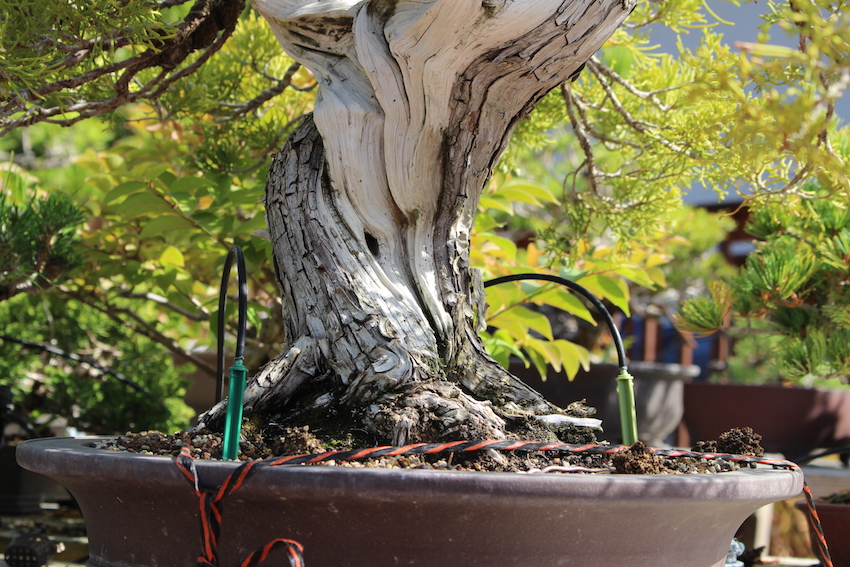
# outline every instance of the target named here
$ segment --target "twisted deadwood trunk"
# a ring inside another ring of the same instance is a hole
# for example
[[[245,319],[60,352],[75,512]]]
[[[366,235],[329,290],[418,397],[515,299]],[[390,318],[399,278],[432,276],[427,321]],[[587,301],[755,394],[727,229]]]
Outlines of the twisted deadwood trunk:
[[[282,414],[309,423],[332,415],[383,440],[396,443],[452,438],[499,438],[538,422],[534,417],[562,413],[487,356],[476,334],[476,283],[468,261],[469,236],[479,196],[513,129],[548,91],[578,72],[634,7],[634,0],[381,0],[353,1],[255,0],[254,4],[269,22],[286,51],[316,74],[320,85],[313,116],[306,118],[273,161],[267,184],[267,216],[287,324],[288,349],[258,372],[246,391],[246,411],[273,419]],[[223,420],[223,403],[208,412],[203,422],[214,427]]]

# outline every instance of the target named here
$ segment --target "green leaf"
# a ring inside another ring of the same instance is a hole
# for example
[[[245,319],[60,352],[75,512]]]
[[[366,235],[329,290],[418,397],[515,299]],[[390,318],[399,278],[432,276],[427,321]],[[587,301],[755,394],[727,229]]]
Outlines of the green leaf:
[[[511,311],[507,311],[494,319],[487,321],[488,325],[496,328],[504,332],[514,341],[523,341],[528,335],[528,327],[521,321],[515,318],[511,317]]]
[[[150,220],[145,223],[140,234],[140,238],[143,239],[159,235],[164,232],[181,229],[189,228],[193,226],[191,222],[182,217],[173,214],[169,215],[161,215]]]
[[[521,306],[516,306],[505,312],[499,317],[509,317],[521,323],[527,327],[539,333],[550,340],[553,340],[551,325],[547,317],[541,314]]]
[[[182,252],[174,246],[168,246],[159,257],[160,263],[165,266],[171,266],[184,267],[184,257]]]
[[[247,189],[245,190],[233,191],[230,195],[230,202],[235,205],[259,205],[263,195],[252,189]]]
[[[177,204],[180,209],[185,212],[188,213],[195,211],[198,203],[197,199],[192,194],[185,192],[173,192],[169,195]]]
[[[114,184],[112,180],[104,176],[93,176],[87,178],[85,184],[93,188],[100,193],[106,195],[114,188]]]
[[[102,207],[106,208],[111,203],[122,197],[141,190],[148,189],[148,187],[146,183],[139,181],[130,181],[121,184],[115,187],[106,194],[102,202]]]
[[[561,356],[561,361],[564,371],[569,379],[572,380],[578,372],[579,368],[583,368],[586,372],[589,368],[590,362],[590,353],[586,348],[566,340],[558,339],[553,344],[560,350]]]
[[[163,171],[157,178],[161,185],[169,191],[170,191],[173,183],[177,178],[171,171]]]
[[[489,235],[485,237],[487,242],[481,245],[482,250],[486,250],[489,255],[503,258],[509,261],[514,261],[517,253],[517,245],[510,239],[494,235]]]
[[[502,211],[512,216],[515,214],[512,206],[508,200],[495,195],[491,195],[489,196],[482,196],[479,202],[480,206],[484,208],[494,209]]]
[[[531,204],[537,206],[542,206],[542,203],[536,198],[521,190],[517,189],[508,188],[506,189],[500,190],[496,196],[505,198],[513,202],[521,202]]]
[[[575,296],[573,293],[562,288],[554,288],[550,290],[534,296],[531,301],[538,305],[549,305],[555,307],[582,319],[594,324],[596,323],[593,315],[582,300]]]
[[[540,201],[544,201],[556,204],[559,202],[548,188],[541,184],[525,180],[514,179],[504,184],[496,193],[502,195],[512,200],[536,204]]]
[[[241,234],[251,234],[256,230],[267,229],[266,215],[258,213],[237,226],[237,232]]]
[[[621,266],[617,269],[617,273],[622,276],[643,287],[652,288],[655,286],[655,281],[648,275],[647,271],[636,267],[628,266]]]
[[[136,193],[131,195],[123,202],[114,208],[114,212],[119,215],[127,219],[130,219],[152,214],[153,213],[172,212],[171,207],[159,197],[151,193]]]
[[[577,283],[586,288],[599,299],[607,299],[624,312],[628,317],[630,313],[629,304],[630,293],[627,285],[624,280],[619,278],[615,279],[607,276],[597,274],[584,277],[580,279]]]
[[[490,307],[488,311],[488,317],[493,315],[512,306],[526,302],[527,297],[516,283],[506,283],[500,285],[491,287],[486,290],[487,296],[487,301]]]
[[[485,331],[480,334],[489,354],[506,369],[510,367],[510,360],[512,356],[519,358],[528,367],[528,360],[524,353],[516,347],[516,341],[505,332],[500,329],[491,335]]]
[[[543,355],[536,351],[532,350],[528,350],[527,353],[530,360],[537,370],[540,376],[543,381],[547,378],[548,372],[548,367],[545,359]]]
[[[169,290],[176,280],[178,274],[177,270],[170,269],[159,275],[155,278],[160,290],[165,291]]]
[[[185,177],[180,177],[170,184],[171,193],[183,192],[191,194],[194,193],[194,190],[200,187],[215,187],[214,183],[204,177],[184,176]]]
[[[220,228],[221,224],[219,216],[205,211],[199,211],[192,214],[191,217],[194,220],[205,229],[211,232],[217,232]]]
[[[562,367],[561,360],[561,351],[553,341],[537,339],[530,337],[525,342],[525,347],[540,355],[543,360],[557,372],[560,372]],[[545,378],[546,374],[544,373],[540,376]]]
[[[667,287],[667,280],[665,271],[660,266],[656,266],[647,268],[646,272],[648,276],[655,285],[661,288]]]
[[[132,169],[133,171],[138,173],[145,181],[150,182],[159,177],[171,168],[170,164],[151,165],[150,163],[144,163]]]
[[[489,231],[502,225],[498,220],[489,215],[483,214],[477,214],[475,220],[475,231],[480,235]]]

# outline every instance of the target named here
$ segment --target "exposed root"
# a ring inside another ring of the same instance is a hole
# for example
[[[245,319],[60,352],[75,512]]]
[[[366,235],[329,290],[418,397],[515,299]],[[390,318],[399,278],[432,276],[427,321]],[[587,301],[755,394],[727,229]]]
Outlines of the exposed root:
[[[489,402],[477,400],[466,394],[456,385],[445,382],[431,382],[411,385],[400,391],[389,393],[378,403],[371,405],[367,410],[364,421],[374,433],[381,432],[390,439],[394,445],[403,445],[414,442],[466,439],[500,439],[505,437],[505,421],[494,412]]]
[[[243,405],[245,418],[266,407],[271,407],[275,404],[285,405],[301,386],[314,378],[318,373],[317,348],[314,340],[305,336],[298,339],[293,346],[266,364],[259,373],[250,379],[245,391]],[[219,431],[223,429],[227,406],[227,399],[224,399],[199,417],[199,427]]]

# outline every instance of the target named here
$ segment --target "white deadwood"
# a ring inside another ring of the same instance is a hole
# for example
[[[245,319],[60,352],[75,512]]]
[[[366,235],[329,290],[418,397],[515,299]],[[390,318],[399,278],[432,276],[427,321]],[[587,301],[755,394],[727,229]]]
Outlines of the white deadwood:
[[[560,412],[486,356],[474,330],[473,276],[468,267],[469,237],[479,197],[512,131],[547,92],[578,72],[632,10],[635,0],[340,0],[336,1],[254,0],[254,5],[269,22],[285,50],[314,73],[320,85],[312,117],[307,117],[274,160],[267,183],[266,209],[287,324],[289,348],[253,378],[246,393],[246,410],[308,423],[333,416],[393,443],[456,437],[499,438],[534,421],[530,416]],[[221,422],[223,404],[206,414],[207,424]]]

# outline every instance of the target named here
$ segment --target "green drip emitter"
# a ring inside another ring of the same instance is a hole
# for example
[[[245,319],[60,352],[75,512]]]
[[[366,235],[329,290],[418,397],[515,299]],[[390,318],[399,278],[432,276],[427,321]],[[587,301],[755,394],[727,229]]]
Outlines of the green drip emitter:
[[[225,260],[220,289],[217,332],[218,343],[217,364],[216,404],[222,399],[224,387],[225,346],[224,342],[227,293],[231,270],[234,260],[237,267],[238,289],[238,321],[235,360],[229,371],[229,378],[227,404],[223,442],[223,460],[235,460],[238,456],[243,413],[244,391],[246,386],[248,369],[243,365],[247,319],[247,282],[244,255],[240,246],[234,245],[229,252]]]

